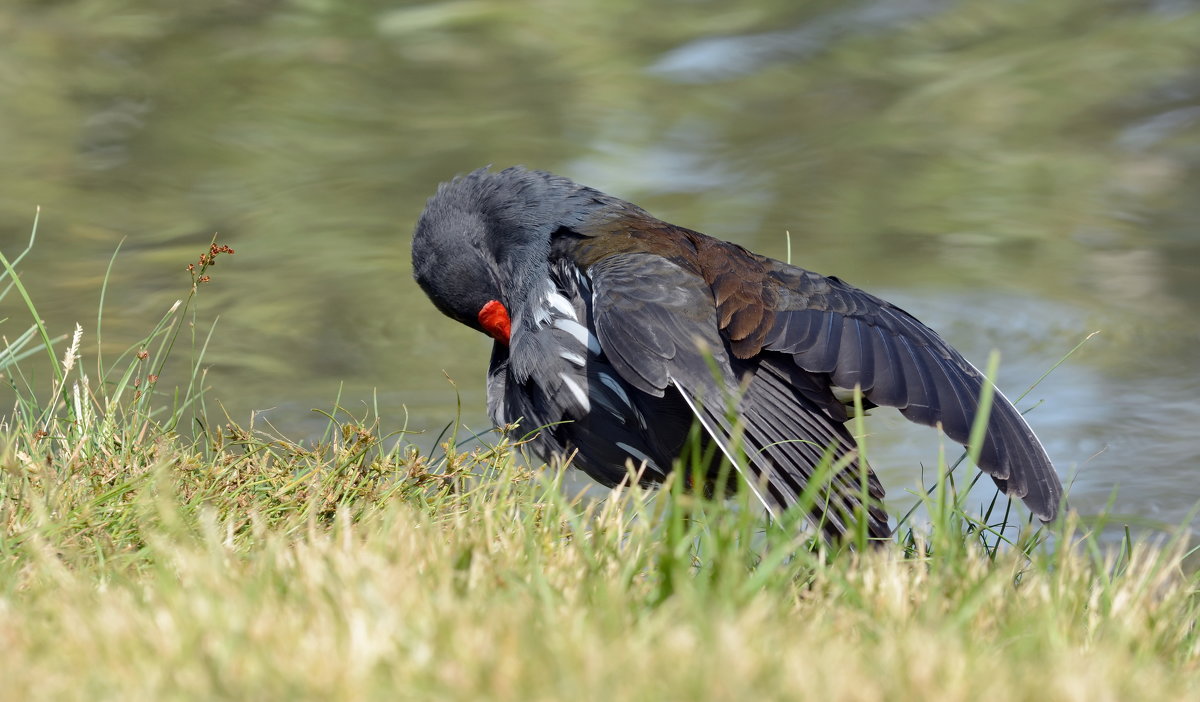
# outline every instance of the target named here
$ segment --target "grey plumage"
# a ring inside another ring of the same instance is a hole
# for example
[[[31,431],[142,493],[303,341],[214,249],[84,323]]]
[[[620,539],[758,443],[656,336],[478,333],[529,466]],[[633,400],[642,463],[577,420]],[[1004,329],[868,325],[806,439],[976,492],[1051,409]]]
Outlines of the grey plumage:
[[[692,422],[700,421],[710,442],[732,455],[735,429],[726,410],[732,405],[744,431],[746,480],[771,510],[792,506],[824,456],[844,466],[821,492],[821,512],[811,515],[833,537],[845,531],[861,497],[860,469],[836,388],[860,386],[868,406],[894,406],[913,422],[941,427],[954,441],[967,442],[985,379],[936,333],[899,308],[839,280],[753,254],[743,248],[656,219],[636,206],[552,174],[511,168],[493,174],[483,169],[442,185],[419,220],[413,242],[414,275],[438,308],[449,316],[497,338],[488,377],[489,411],[498,425],[521,420],[523,432],[545,425],[532,444],[542,457],[574,454],[574,464],[607,486],[626,479],[626,463],[644,464],[643,483],[662,481],[683,448]],[[1003,488],[1047,522],[1056,516],[1063,491],[1048,456],[1019,412],[997,392],[978,463]],[[868,532],[879,539],[890,534],[879,480],[868,470]],[[490,303],[511,317],[511,332],[482,311]]]

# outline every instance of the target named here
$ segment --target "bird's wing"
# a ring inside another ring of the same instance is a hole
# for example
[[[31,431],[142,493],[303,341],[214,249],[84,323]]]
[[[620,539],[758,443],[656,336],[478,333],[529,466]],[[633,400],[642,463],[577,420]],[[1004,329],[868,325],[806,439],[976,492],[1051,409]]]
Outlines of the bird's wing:
[[[717,305],[718,321],[735,357],[753,357],[765,351],[790,354],[800,368],[811,373],[827,374],[832,385],[844,388],[860,386],[866,399],[877,405],[896,407],[909,420],[931,426],[941,426],[946,435],[965,446],[977,413],[985,376],[938,335],[904,310],[841,281],[749,253],[739,247],[719,242],[703,260]],[[1063,488],[1042,445],[1016,408],[996,390],[978,463],[1007,494],[1020,497],[1041,520],[1050,521],[1057,515]]]
[[[747,482],[769,510],[790,507],[809,488],[814,519],[823,519],[827,533],[845,532],[847,515],[854,513],[863,491],[854,441],[843,424],[805,394],[803,372],[784,354],[764,354],[754,359],[732,359],[720,334],[711,288],[697,272],[654,253],[628,252],[610,255],[592,263],[588,271],[594,291],[593,305],[595,332],[608,361],[624,380],[643,392],[660,396],[677,388],[691,406],[707,432],[740,469],[748,469]],[[879,505],[884,489],[866,468],[870,535],[885,538],[889,533],[886,514]],[[839,468],[824,485],[809,486],[810,477],[824,459]],[[739,449],[745,452],[746,460],[738,460]]]

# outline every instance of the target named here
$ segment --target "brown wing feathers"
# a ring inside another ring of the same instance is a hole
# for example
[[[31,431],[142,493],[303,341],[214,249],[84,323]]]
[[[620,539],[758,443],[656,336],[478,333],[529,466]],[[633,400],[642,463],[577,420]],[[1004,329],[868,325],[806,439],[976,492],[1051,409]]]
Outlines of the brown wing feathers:
[[[735,246],[717,242],[707,248],[709,258],[698,261],[718,300],[718,316],[736,357],[749,358],[766,351],[791,354],[799,366],[810,373],[828,374],[830,385],[847,388],[859,384],[867,400],[876,405],[897,407],[907,419],[931,426],[939,425],[950,439],[967,444],[985,379],[982,374],[936,334],[905,311],[837,279],[825,277],[753,254]],[[979,464],[1008,493],[1022,498],[1043,521],[1055,518],[1062,490],[1048,457],[1019,413],[999,392],[994,398]],[[741,291],[719,290],[740,283]],[[739,271],[740,277],[727,274],[729,270]]]
[[[843,424],[845,416],[822,406],[824,398],[818,387],[788,356],[766,352],[751,359],[730,358],[718,330],[717,310],[711,303],[711,290],[699,276],[671,260],[649,253],[620,253],[596,261],[589,270],[595,292],[594,316],[597,334],[608,360],[626,380],[646,393],[663,394],[673,384],[692,405],[712,437],[732,459],[735,432],[725,411],[732,404],[740,421],[752,486],[772,509],[788,508],[803,493],[815,467],[821,464],[827,448],[832,447],[834,461],[849,457],[828,488],[818,488],[819,503],[813,509],[830,514],[821,522],[830,536],[846,531],[844,515],[853,514],[861,494],[858,463],[853,458],[855,444]],[[869,506],[869,533],[878,539],[890,534],[885,511],[878,505],[884,490],[872,473],[867,487],[874,504]],[[836,405],[830,395],[825,405]],[[640,284],[653,279],[654,285]]]
[[[936,334],[905,311],[836,278],[827,277],[757,255],[741,247],[705,235],[638,215],[608,220],[590,255],[595,260],[612,254],[637,253],[661,257],[701,279],[716,308],[716,325],[733,359],[754,359],[769,351],[790,355],[798,367],[826,381],[805,394],[832,419],[839,419],[829,386],[862,388],[867,404],[896,407],[912,422],[941,427],[947,436],[964,445],[968,441],[984,379],[981,373]],[[1047,522],[1056,515],[1062,488],[1042,447],[1014,407],[997,392],[990,416],[987,436],[981,449],[980,466],[1009,494],[1024,498],[1032,511]]]

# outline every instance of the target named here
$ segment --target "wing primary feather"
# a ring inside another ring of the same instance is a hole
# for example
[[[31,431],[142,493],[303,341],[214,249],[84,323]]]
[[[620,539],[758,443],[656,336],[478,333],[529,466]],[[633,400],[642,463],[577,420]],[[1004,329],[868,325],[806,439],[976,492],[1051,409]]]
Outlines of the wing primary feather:
[[[937,418],[933,405],[935,391],[922,357],[913,346],[911,341],[902,335],[897,337],[905,349],[906,353],[900,354],[905,373],[906,384],[909,390],[908,402],[900,411],[910,420],[929,425],[935,425]],[[915,377],[909,376],[910,371]]]
[[[724,436],[714,429],[712,421],[707,417],[707,413],[700,410],[690,396],[689,389],[676,384],[680,390],[680,394],[688,405],[706,433],[715,441],[722,452],[734,467],[743,474],[745,481],[755,496],[773,518],[778,516],[771,504],[763,495],[757,482],[753,477],[744,475],[745,469],[742,464],[733,454]]]
[[[880,327],[872,327],[875,336],[874,351],[874,363],[875,371],[871,395],[872,401],[879,405],[894,407],[906,404],[904,400],[906,389],[905,375],[894,343],[889,332]]]
[[[840,348],[838,352],[837,367],[832,376],[834,384],[843,387],[852,388],[857,382],[865,393],[871,390],[874,384],[875,367],[874,362],[875,354],[867,340],[868,328],[866,324],[856,319],[848,319],[843,324]]]
[[[806,354],[808,357],[806,366],[811,365],[809,370],[813,372],[830,373],[835,370],[838,358],[842,328],[838,315],[828,314],[820,327],[819,332],[811,350]]]

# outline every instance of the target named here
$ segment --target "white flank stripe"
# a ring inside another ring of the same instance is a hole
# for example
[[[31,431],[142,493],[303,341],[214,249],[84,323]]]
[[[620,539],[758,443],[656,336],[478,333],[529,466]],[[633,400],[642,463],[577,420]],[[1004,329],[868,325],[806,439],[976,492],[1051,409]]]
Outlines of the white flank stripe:
[[[631,415],[636,420],[638,425],[644,430],[647,426],[645,417],[633,404],[628,394],[618,381],[609,373],[601,371],[596,374],[598,381],[615,395],[621,406],[616,406],[608,401],[608,396],[602,393],[598,393],[596,399],[625,425]]]
[[[571,319],[559,318],[554,321],[554,326],[570,334],[581,344],[586,346],[589,352],[595,355],[599,355],[601,351],[599,343],[595,336],[590,333],[588,329],[581,324]]]
[[[560,377],[575,398],[577,402],[585,412],[590,411],[590,402],[588,396],[581,387],[575,380],[565,373],[560,373]]]
[[[598,380],[604,385],[613,391],[625,405],[632,407],[632,403],[627,393],[617,380],[608,373],[604,372],[600,372],[596,374]]]
[[[542,307],[535,307],[533,315],[534,316],[535,326],[540,329],[547,325],[550,322],[551,316],[549,309]]]
[[[574,308],[566,297],[556,291],[547,295],[546,300],[550,306],[557,310],[563,315],[573,320],[577,319]]]
[[[656,463],[652,459],[642,452],[622,442],[616,442],[616,446],[627,453],[636,460],[661,472]]]
[[[581,367],[585,366],[586,360],[583,355],[567,351],[563,351],[559,354],[562,358],[575,365]]]

